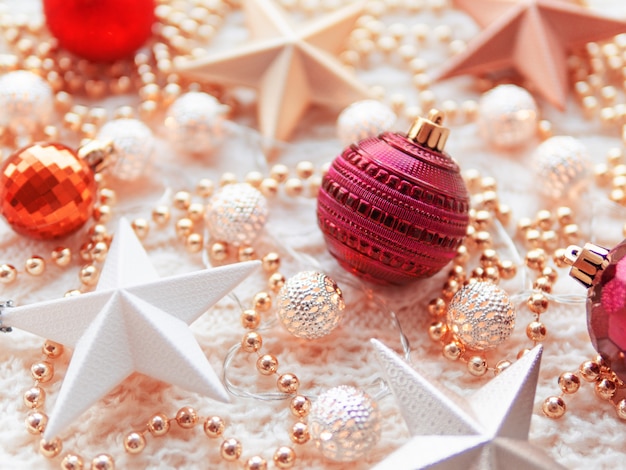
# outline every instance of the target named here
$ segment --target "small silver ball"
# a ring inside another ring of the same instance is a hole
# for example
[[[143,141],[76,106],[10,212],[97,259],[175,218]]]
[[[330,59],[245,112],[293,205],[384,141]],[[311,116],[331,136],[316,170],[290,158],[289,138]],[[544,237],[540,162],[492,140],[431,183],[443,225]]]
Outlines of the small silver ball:
[[[489,350],[495,348],[509,337],[514,329],[516,314],[515,309],[506,292],[491,282],[475,282],[464,286],[453,297],[449,305],[447,315],[448,326],[454,334],[468,349],[482,351]]]
[[[223,136],[225,116],[229,110],[228,106],[222,104],[210,94],[202,92],[187,92],[176,99],[169,108],[164,122],[170,142],[179,150],[193,154],[201,154],[210,152],[221,143]]]
[[[0,77],[0,126],[7,127],[16,134],[21,135],[31,134],[39,127],[48,123],[53,112],[54,106],[53,91],[49,84],[39,76],[31,72],[21,70],[7,73]]]
[[[311,437],[316,447],[328,459],[339,462],[348,462],[356,460],[367,454],[378,442],[381,432],[381,414],[377,404],[367,393],[350,386],[338,386],[323,392],[312,405],[308,421]]]
[[[353,103],[342,111],[338,117],[337,126],[337,130],[339,138],[344,146],[348,145],[369,137],[374,137],[383,132],[390,130],[396,121],[397,117],[390,107],[376,100],[364,100]]]
[[[478,124],[480,132],[484,139],[494,146],[509,149],[517,147],[526,143],[536,135],[538,118],[538,109],[535,101],[530,93],[524,89],[515,85],[500,85],[482,95],[479,104]]]
[[[279,292],[277,316],[290,333],[297,337],[311,339],[322,337],[330,333],[340,322],[345,305],[342,292],[335,282],[325,274],[314,271],[303,271],[289,278]]]
[[[556,136],[548,139],[538,146],[533,156],[533,169],[541,183],[539,187],[545,195],[555,198],[569,198],[578,197],[587,186],[591,173],[591,159],[587,147],[577,139],[567,136]]]
[[[266,222],[268,213],[266,198],[256,189],[247,183],[239,183],[226,185],[210,198],[207,206],[206,217],[207,226],[212,238],[218,241],[223,241],[235,246],[251,244],[260,233]]]
[[[155,139],[149,127],[139,120],[130,118],[123,118],[110,121],[104,124],[97,135],[97,140],[113,142],[115,148],[113,164],[109,167],[112,174],[121,180],[132,181],[144,176],[152,161],[155,150]]]

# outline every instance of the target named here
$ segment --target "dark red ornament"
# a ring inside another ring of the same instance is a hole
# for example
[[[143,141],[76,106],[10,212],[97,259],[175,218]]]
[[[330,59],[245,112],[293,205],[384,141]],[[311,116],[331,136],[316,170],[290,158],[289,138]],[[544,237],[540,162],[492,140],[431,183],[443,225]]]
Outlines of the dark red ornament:
[[[60,46],[77,55],[95,61],[111,61],[127,57],[143,45],[150,35],[155,18],[155,0],[43,0],[44,13],[49,30],[58,41]]]
[[[419,118],[413,125],[407,135],[387,132],[377,137],[365,139],[347,148],[335,159],[323,180],[317,201],[318,222],[330,252],[344,268],[370,281],[385,284],[400,284],[435,274],[454,257],[465,235],[469,221],[469,195],[458,166],[444,150],[449,130],[441,126],[443,115],[434,109],[427,119]]]

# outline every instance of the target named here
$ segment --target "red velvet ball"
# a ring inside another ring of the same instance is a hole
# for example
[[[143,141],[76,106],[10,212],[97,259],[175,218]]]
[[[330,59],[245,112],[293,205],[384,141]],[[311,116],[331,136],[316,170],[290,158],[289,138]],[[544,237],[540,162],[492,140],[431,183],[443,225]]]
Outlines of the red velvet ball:
[[[155,20],[155,0],[42,0],[47,25],[53,36],[57,38],[60,46],[77,55],[95,61],[111,61],[129,56],[141,46],[151,34],[152,26]]]

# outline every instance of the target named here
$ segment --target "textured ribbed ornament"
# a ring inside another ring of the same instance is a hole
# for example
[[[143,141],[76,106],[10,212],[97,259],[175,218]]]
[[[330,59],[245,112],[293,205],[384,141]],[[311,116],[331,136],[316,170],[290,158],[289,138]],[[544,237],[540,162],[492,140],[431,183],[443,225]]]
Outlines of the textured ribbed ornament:
[[[337,132],[342,145],[347,146],[354,142],[371,137],[375,137],[379,134],[390,129],[396,121],[397,117],[390,107],[376,100],[364,100],[353,103],[343,110],[340,114],[337,121]]]
[[[314,271],[303,271],[289,278],[279,292],[277,316],[290,333],[297,337],[311,339],[322,337],[330,333],[340,322],[345,305],[342,292],[333,279],[322,273]]]
[[[268,212],[266,199],[258,190],[246,183],[239,183],[226,185],[210,198],[207,206],[206,217],[207,227],[212,238],[229,243],[236,246],[250,244],[260,233],[266,222]]]
[[[13,132],[19,135],[32,134],[39,127],[48,123],[54,108],[54,99],[52,89],[48,83],[39,76],[31,72],[20,70],[7,73],[0,76],[0,126],[9,128]]]
[[[447,318],[448,325],[451,331],[455,336],[466,348],[480,351],[489,350],[495,348],[509,337],[514,329],[516,316],[515,309],[505,291],[490,282],[474,282],[464,286],[454,295],[448,307]]]
[[[399,284],[435,274],[453,258],[465,235],[469,220],[469,195],[458,166],[447,153],[443,151],[449,130],[441,126],[443,118],[440,112],[432,110],[428,119],[418,118],[406,136],[388,131],[377,137],[365,139],[347,148],[333,162],[322,183],[317,200],[318,221],[330,252],[344,268],[373,282]]]
[[[55,143],[37,143],[19,150],[7,158],[2,164],[0,176],[0,211],[11,227],[18,233],[37,239],[51,239],[65,236],[79,229],[91,216],[96,193],[96,185],[93,171],[85,162],[78,158],[73,150],[61,144]]]
[[[312,405],[308,421],[311,437],[316,446],[326,458],[339,462],[349,462],[360,458],[367,454],[378,442],[381,432],[381,414],[377,404],[367,393],[350,386],[338,386],[323,392]]]

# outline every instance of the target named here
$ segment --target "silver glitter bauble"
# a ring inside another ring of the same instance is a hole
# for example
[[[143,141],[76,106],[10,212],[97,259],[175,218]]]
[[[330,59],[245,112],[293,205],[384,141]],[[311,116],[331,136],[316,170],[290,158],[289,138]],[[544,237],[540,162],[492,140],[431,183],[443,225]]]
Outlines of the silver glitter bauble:
[[[580,192],[584,190],[590,178],[591,170],[591,160],[587,147],[577,139],[567,136],[556,136],[548,139],[539,145],[533,155],[533,169],[540,183],[539,187],[542,193],[552,198],[570,198],[579,196]]]
[[[364,100],[353,103],[342,111],[338,117],[337,126],[338,136],[344,146],[348,145],[369,137],[375,137],[381,133],[389,130],[394,124],[397,118],[396,114],[387,105],[375,100]]]
[[[168,137],[174,146],[183,151],[194,154],[198,154],[211,152],[222,141],[225,116],[229,110],[228,106],[222,104],[215,98],[209,94],[202,92],[188,92],[177,98],[168,109],[165,121]]]
[[[210,198],[207,208],[206,215],[207,226],[212,238],[237,246],[250,244],[259,234],[266,222],[268,211],[266,199],[258,190],[246,183],[240,183],[226,185]]]
[[[97,140],[113,142],[115,150],[113,163],[109,166],[109,170],[115,177],[125,181],[133,181],[144,175],[152,161],[155,149],[155,139],[151,130],[140,120],[129,118],[123,118],[110,121],[104,124],[97,134]]]
[[[313,404],[310,411],[308,421],[309,432],[315,445],[327,459],[339,462],[349,462],[360,458],[367,454],[378,442],[381,432],[381,414],[377,404],[367,393],[350,386],[337,386],[322,393]]]
[[[495,348],[509,337],[514,329],[516,312],[506,292],[491,282],[473,282],[462,287],[453,297],[448,307],[447,317],[448,327],[461,343],[468,349],[482,351]]]
[[[13,71],[0,76],[0,126],[8,128],[19,135],[31,134],[39,127],[48,123],[53,112],[54,106],[54,98],[52,89],[48,83],[39,76],[31,72],[25,71]]]
[[[335,282],[325,274],[314,271],[303,271],[289,278],[278,293],[278,305],[277,316],[290,333],[297,337],[311,339],[322,337],[330,333],[340,322],[345,305],[342,292]]]
[[[484,139],[496,147],[507,148],[513,148],[526,143],[537,133],[538,111],[536,103],[531,94],[523,88],[513,85],[500,85],[483,94],[479,102],[478,123],[480,132]]]

